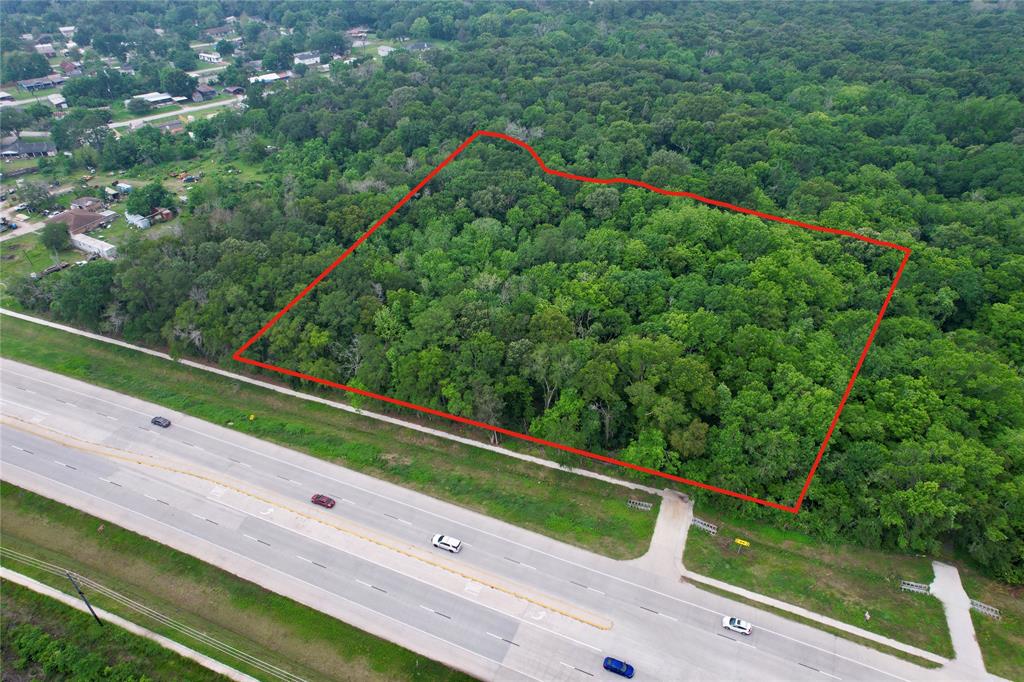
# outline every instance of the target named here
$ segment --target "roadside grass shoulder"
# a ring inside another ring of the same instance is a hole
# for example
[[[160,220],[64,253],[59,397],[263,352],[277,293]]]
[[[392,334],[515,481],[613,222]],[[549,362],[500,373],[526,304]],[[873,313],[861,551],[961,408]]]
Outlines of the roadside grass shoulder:
[[[942,604],[936,597],[899,591],[900,579],[930,584],[934,578],[930,562],[925,558],[871,550],[848,545],[836,546],[826,544],[800,533],[715,513],[700,513],[700,517],[719,526],[718,535],[713,537],[695,528],[689,532],[683,562],[689,570],[787,602],[948,658],[954,655]],[[749,541],[750,547],[742,548],[733,542],[737,537]]]
[[[60,651],[63,666],[72,666],[72,675],[85,673],[95,665],[116,666],[123,672],[152,679],[176,679],[203,682],[226,679],[195,662],[163,648],[158,644],[108,623],[101,627],[89,616],[51,598],[9,581],[0,584],[0,659],[13,680],[25,674],[25,679],[53,679],[47,672],[56,662],[49,657]]]
[[[986,577],[962,561],[956,561],[962,583],[969,597],[999,609],[1002,617],[998,620],[972,610],[972,618],[987,670],[991,673],[1012,680],[1024,680],[1024,586],[1010,586]]]
[[[393,680],[469,680],[463,674],[370,634],[145,537],[7,483],[0,483],[0,523],[4,547],[59,565],[101,583],[172,618],[290,672],[312,680],[388,681]],[[147,619],[100,594],[88,595],[96,605],[178,641],[180,635],[156,621]],[[4,557],[4,565],[66,592],[72,591],[66,579]],[[197,641],[183,641],[185,645],[259,678],[265,676],[238,660],[225,660],[222,655]],[[188,679],[192,678],[158,677],[153,679]]]
[[[14,318],[4,316],[2,355],[155,403],[269,441],[351,468],[617,559],[635,558],[647,551],[657,516],[659,497],[555,469],[551,469],[274,392],[274,391]],[[626,507],[630,498],[653,503],[651,512],[637,512]]]
[[[24,90],[18,87],[13,81],[12,83],[5,85],[3,89],[9,93],[16,101],[31,100],[36,100],[43,104],[50,105],[46,99],[48,95],[61,93],[61,87],[56,87],[33,91]]]
[[[698,589],[735,601],[741,602],[763,611],[769,612],[783,618],[804,624],[839,637],[905,660],[925,668],[936,669],[942,667],[934,662],[876,642],[846,632],[780,609],[775,608],[715,587],[693,581],[689,583]]]

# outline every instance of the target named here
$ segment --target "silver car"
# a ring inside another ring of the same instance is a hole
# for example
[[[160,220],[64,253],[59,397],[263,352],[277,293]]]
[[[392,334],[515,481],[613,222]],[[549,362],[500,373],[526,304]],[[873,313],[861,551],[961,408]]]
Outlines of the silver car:
[[[722,626],[726,629],[745,635],[750,635],[752,631],[752,627],[751,624],[738,618],[725,616],[722,620]]]

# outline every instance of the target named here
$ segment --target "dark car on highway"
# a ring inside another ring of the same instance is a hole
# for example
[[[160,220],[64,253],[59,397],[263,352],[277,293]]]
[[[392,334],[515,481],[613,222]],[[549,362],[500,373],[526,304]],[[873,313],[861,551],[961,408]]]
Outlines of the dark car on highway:
[[[620,660],[610,657],[605,657],[603,664],[604,669],[627,678],[633,678],[635,671],[633,666]]]
[[[335,500],[325,495],[319,494],[314,494],[311,499],[312,503],[329,509],[334,507],[336,503]]]
[[[161,416],[157,416],[151,419],[151,423],[160,427],[165,428],[169,427],[171,424],[171,420]]]

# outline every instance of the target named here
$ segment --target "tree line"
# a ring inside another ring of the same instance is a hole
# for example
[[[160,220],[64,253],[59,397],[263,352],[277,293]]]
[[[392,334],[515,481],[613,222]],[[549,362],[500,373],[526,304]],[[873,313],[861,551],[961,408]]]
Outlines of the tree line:
[[[178,353],[222,361],[475,129],[503,130],[530,142],[551,167],[586,176],[628,177],[910,246],[912,257],[800,515],[786,521],[828,540],[931,553],[948,540],[1006,582],[1024,581],[1024,173],[1020,165],[1024,111],[1019,46],[1010,37],[1021,13],[966,5],[798,6],[776,5],[703,5],[595,3],[592,7],[422,4],[374,5],[380,32],[444,26],[452,47],[306,76],[269,97],[252,87],[245,110],[190,124],[191,137],[172,142],[131,134],[96,151],[109,165],[159,163],[157,150],[215,154],[224,161],[259,165],[270,179],[259,183],[216,173],[192,190],[181,234],[129,244],[116,264],[25,284],[17,291],[23,303],[133,341],[171,346]],[[548,178],[518,149],[490,140],[476,143],[249,350],[253,357],[788,504],[797,494],[902,255],[853,240],[817,234],[646,192]],[[708,502],[753,516],[776,513],[713,495]],[[73,145],[92,148],[84,132]]]

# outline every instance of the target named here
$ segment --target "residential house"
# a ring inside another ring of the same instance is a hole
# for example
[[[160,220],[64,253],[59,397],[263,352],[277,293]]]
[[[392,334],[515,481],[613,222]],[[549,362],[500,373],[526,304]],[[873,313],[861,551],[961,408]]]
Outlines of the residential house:
[[[0,91],[0,102],[12,102],[16,99],[9,93],[5,91]]]
[[[18,81],[18,87],[26,91],[33,92],[39,90],[54,88],[63,84],[67,79],[54,73],[43,77]]]
[[[97,211],[103,209],[104,206],[102,201],[95,197],[80,197],[80,198],[73,200],[69,206],[73,209],[78,209],[86,211]]]
[[[117,216],[115,212],[106,210],[99,212],[88,211],[76,208],[72,208],[47,219],[46,223],[62,223],[66,225],[71,235],[82,234],[101,227],[109,226]]]
[[[144,216],[137,214],[125,213],[125,218],[130,226],[140,229],[148,229],[151,225],[150,220]]]
[[[428,43],[424,42],[417,42],[409,45],[407,49],[413,52],[421,52],[430,50],[432,46]]]
[[[238,22],[238,18],[234,15],[230,15],[230,16],[225,17],[225,22],[228,24],[234,24]]]
[[[386,57],[390,54],[395,51],[396,48],[390,46],[382,45],[377,47],[377,52],[380,57]]]
[[[76,26],[64,26],[59,28],[60,33],[66,38],[71,38],[74,34],[76,30]]]
[[[269,83],[292,78],[295,74],[291,71],[284,71],[280,72],[272,72],[248,78],[250,83]]]
[[[237,86],[229,86],[222,89],[223,93],[234,95],[243,95],[245,91],[243,87]]]
[[[217,96],[217,90],[208,84],[198,84],[192,95],[192,100],[195,102],[203,102],[212,99]]]
[[[65,77],[82,76],[81,65],[66,59],[60,63],[59,68]]]
[[[134,97],[124,100],[126,108],[131,99],[141,99],[153,106],[160,106],[173,103],[174,99],[169,93],[159,92],[151,92],[134,96]]]
[[[230,26],[225,25],[204,30],[202,34],[212,39],[219,39],[225,37],[233,30]]]
[[[35,51],[48,59],[56,56],[56,52],[53,47],[51,43],[44,43],[42,44],[36,44],[34,47]]]
[[[30,42],[34,41],[34,37],[32,33],[26,33],[20,35],[20,39],[25,42]]]
[[[0,155],[3,159],[24,158],[32,158],[56,155],[56,149],[54,143],[49,141],[35,142],[28,142],[20,140],[16,140],[6,144],[0,145]]]
[[[154,33],[161,37],[165,35],[165,30],[161,28],[154,28]]]
[[[179,120],[174,120],[154,126],[162,132],[166,133],[177,134],[184,132],[184,123]]]
[[[59,111],[68,109],[68,105],[65,97],[58,93],[47,95],[47,99],[54,108]]]
[[[209,63],[218,63],[222,61],[221,56],[219,52],[198,52],[198,60]]]
[[[365,39],[369,32],[369,28],[365,26],[357,26],[349,29],[345,31],[345,35],[350,38],[361,38]]]
[[[307,66],[312,66],[320,63],[320,55],[319,51],[307,51],[294,54],[293,57],[294,65],[303,64]]]
[[[113,244],[94,238],[82,233],[70,235],[71,244],[76,248],[86,253],[96,254],[105,259],[112,260],[117,257],[117,247]]]

